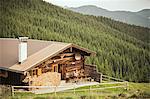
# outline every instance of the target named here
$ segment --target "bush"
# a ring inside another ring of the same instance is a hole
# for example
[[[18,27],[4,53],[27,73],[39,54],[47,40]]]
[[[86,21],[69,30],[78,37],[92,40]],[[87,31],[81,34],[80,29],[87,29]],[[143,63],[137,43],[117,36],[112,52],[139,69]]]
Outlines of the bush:
[[[4,85],[0,85],[0,96],[3,97],[11,96],[11,86]]]
[[[139,98],[150,98],[150,93],[146,92],[143,92],[139,94]]]
[[[127,94],[122,93],[117,96],[121,97],[127,97]]]
[[[34,97],[36,98],[32,98],[35,99],[46,99],[43,97]]]
[[[137,98],[144,99],[142,98],[146,99],[149,99],[150,97],[150,93],[146,92],[142,92],[134,94],[128,98]]]

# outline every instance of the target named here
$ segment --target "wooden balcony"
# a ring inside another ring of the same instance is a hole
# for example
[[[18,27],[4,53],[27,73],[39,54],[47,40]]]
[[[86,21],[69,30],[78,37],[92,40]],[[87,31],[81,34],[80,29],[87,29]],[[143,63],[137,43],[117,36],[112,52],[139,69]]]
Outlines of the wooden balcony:
[[[98,82],[102,82],[102,73],[98,72],[96,65],[86,65],[84,66],[85,72],[85,74],[93,79]]]

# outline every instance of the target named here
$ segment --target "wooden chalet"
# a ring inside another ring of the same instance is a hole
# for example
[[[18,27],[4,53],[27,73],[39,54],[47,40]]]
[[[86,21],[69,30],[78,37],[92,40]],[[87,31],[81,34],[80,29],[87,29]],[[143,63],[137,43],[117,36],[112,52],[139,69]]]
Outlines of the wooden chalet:
[[[90,80],[87,78],[91,78],[91,79],[96,81],[100,81],[100,75],[97,71],[96,66],[90,65],[86,65],[85,63],[86,57],[93,55],[95,55],[95,52],[89,50],[74,44],[70,43],[55,42],[51,41],[34,40],[28,39],[26,37],[22,37],[18,39],[2,38],[0,38],[0,84],[17,85],[27,85],[31,86],[34,85],[39,86],[50,85],[54,85],[51,83],[55,83],[61,81],[59,80],[64,80],[67,82],[75,82],[83,80]]]

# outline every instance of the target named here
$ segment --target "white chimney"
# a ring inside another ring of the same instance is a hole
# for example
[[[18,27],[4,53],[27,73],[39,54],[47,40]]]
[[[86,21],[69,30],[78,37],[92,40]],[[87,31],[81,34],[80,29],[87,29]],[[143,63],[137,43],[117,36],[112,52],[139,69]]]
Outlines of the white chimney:
[[[27,43],[28,37],[19,37],[19,47],[18,45],[19,51],[19,55],[18,53],[19,57],[18,55],[19,60],[18,60],[20,65],[22,63],[27,59]]]

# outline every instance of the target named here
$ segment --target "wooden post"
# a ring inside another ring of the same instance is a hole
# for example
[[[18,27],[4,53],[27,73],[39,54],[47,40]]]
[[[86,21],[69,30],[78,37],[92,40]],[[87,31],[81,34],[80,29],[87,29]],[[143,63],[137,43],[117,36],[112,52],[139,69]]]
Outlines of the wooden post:
[[[126,86],[126,90],[128,90],[128,81],[125,82]]]
[[[75,83],[74,85],[74,95],[75,93]]]
[[[95,90],[92,90],[92,86],[90,86],[90,92],[93,97],[93,91]]]
[[[70,52],[73,52],[72,46],[70,49]]]
[[[89,86],[89,94],[91,91],[91,86]]]
[[[54,89],[55,87],[55,97],[56,95],[56,89],[57,87],[55,85]]]
[[[100,83],[102,83],[102,78],[103,74],[101,72],[100,74]]]
[[[14,87],[12,85],[11,89],[12,87],[12,95],[14,98]]]

